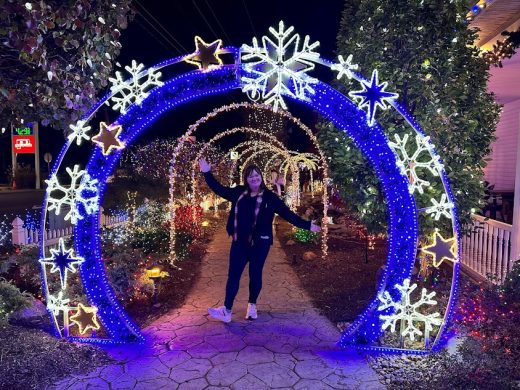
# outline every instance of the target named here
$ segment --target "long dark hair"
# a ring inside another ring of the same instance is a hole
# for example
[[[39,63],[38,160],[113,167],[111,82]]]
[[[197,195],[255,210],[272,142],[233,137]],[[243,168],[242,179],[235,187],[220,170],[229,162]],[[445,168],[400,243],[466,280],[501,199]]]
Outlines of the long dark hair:
[[[266,189],[266,185],[265,184],[263,175],[260,169],[257,165],[253,164],[251,164],[246,167],[243,172],[243,182],[249,192],[250,188],[247,179],[252,173],[254,171],[255,171],[259,174],[260,174],[262,180],[260,185],[260,189]]]

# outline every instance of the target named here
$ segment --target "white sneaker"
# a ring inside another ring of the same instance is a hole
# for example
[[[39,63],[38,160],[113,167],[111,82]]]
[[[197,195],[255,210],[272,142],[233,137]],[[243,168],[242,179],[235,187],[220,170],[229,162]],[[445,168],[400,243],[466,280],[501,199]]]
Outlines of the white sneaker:
[[[248,303],[246,316],[245,317],[246,320],[252,320],[257,319],[257,313],[256,304]]]
[[[225,306],[220,306],[222,307],[214,308],[208,308],[208,312],[211,317],[217,320],[227,323],[231,322],[231,311],[228,311]]]

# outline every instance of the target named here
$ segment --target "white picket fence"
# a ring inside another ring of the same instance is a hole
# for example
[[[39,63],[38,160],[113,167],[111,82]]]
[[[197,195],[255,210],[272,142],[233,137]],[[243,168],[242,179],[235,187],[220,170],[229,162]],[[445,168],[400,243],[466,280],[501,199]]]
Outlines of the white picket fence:
[[[12,222],[13,229],[11,230],[12,242],[13,245],[24,245],[37,244],[39,241],[39,231],[24,228],[24,222],[21,218],[17,217]],[[60,238],[69,238],[73,233],[73,226],[69,226],[64,228],[59,229],[45,230],[44,235],[45,246],[54,246],[58,244]],[[120,216],[107,216],[103,214],[103,210],[101,210],[100,217],[100,226],[105,227],[113,227],[126,222],[129,217],[124,215]]]
[[[463,268],[467,268],[484,278],[492,276],[495,283],[502,283],[506,275],[511,269],[515,260],[511,254],[511,246],[513,226],[508,224],[476,215],[472,215],[473,221],[470,234],[461,238],[462,260]]]

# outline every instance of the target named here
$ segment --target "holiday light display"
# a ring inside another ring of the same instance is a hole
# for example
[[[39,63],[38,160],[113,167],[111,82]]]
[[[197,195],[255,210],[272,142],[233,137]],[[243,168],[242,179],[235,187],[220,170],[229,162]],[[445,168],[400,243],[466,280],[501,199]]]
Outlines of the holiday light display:
[[[71,142],[76,141],[77,146],[81,145],[83,139],[89,142],[90,138],[87,134],[91,129],[91,126],[86,126],[86,121],[82,120],[80,120],[75,124],[68,125],[72,131],[72,133],[68,135],[68,140]]]
[[[221,50],[222,40],[218,39],[213,42],[209,44],[205,42],[199,36],[195,36],[195,41],[196,49],[194,53],[186,56],[184,60],[189,63],[198,66],[198,68],[205,71],[209,69],[213,66],[223,65],[223,61],[219,58],[219,54],[221,54]]]
[[[388,301],[383,313],[378,309],[382,301],[377,297],[370,301],[367,307],[342,335],[339,344],[345,346],[354,344],[359,347],[387,351],[395,350],[394,346],[377,345],[383,331],[381,324],[385,322],[385,316],[394,315],[406,281],[411,275],[417,250],[418,232],[418,212],[424,212],[426,218],[437,220],[442,216],[451,219],[454,239],[459,240],[457,212],[444,168],[439,170],[437,188],[444,188],[440,200],[431,199],[433,206],[418,208],[409,188],[409,182],[398,163],[399,159],[376,120],[377,107],[395,109],[415,133],[426,136],[418,125],[397,102],[394,95],[385,91],[386,83],[380,83],[375,72],[370,82],[350,68],[352,78],[361,84],[362,90],[354,91],[354,97],[363,99],[360,105],[354,103],[344,95],[327,85],[306,75],[316,63],[332,68],[334,63],[312,55],[314,49],[307,38],[301,50],[291,30],[281,24],[277,33],[299,52],[300,60],[290,56],[291,79],[277,80],[278,75],[287,76],[286,70],[274,69],[279,63],[268,65],[264,71],[260,70],[267,54],[258,44],[241,49],[227,48],[234,56],[235,64],[216,66],[204,72],[192,72],[175,76],[166,82],[145,86],[154,88],[146,92],[136,86],[136,96],[126,98],[129,86],[147,74],[153,74],[159,69],[179,63],[185,56],[165,61],[148,70],[138,71],[134,61],[132,80],[126,83],[123,98],[113,99],[118,92],[115,87],[82,119],[87,127],[99,108],[111,99],[122,112],[115,122],[123,128],[119,140],[128,146],[158,118],[168,111],[201,98],[225,93],[237,89],[242,89],[259,98],[271,99],[273,105],[278,102],[276,108],[283,108],[283,98],[288,98],[319,113],[336,126],[348,133],[356,146],[365,156],[378,176],[386,198],[389,218],[389,234],[387,264],[377,288],[378,296],[392,298],[393,305]],[[83,187],[69,204],[76,209],[74,238],[76,253],[85,260],[79,267],[85,293],[91,307],[97,310],[107,338],[92,337],[86,339],[92,342],[112,343],[144,340],[141,332],[126,314],[114,295],[107,281],[101,256],[98,209],[106,188],[106,181],[118,163],[121,153],[103,154],[101,148],[95,146],[85,169],[81,174]],[[57,174],[66,153],[78,146],[71,137],[57,157],[52,173],[42,215],[42,227],[49,210],[59,208],[53,191],[67,189],[58,183]],[[453,262],[453,278],[450,296],[444,317],[431,320],[430,325],[439,326],[435,339],[426,350],[437,350],[445,340],[444,331],[453,310],[453,297],[457,288],[458,262]],[[268,73],[278,90],[260,91]],[[41,268],[44,293],[49,297],[49,289],[45,266]],[[191,135],[190,131],[217,114],[213,112],[195,123],[188,131],[187,136]],[[40,233],[40,258],[45,258],[45,237]],[[55,332],[58,336],[64,336],[58,323],[52,322]],[[70,186],[78,189],[79,169],[77,165],[75,184]],[[304,65],[301,72],[294,71],[293,64]],[[415,337],[420,334],[411,328],[406,334]],[[86,337],[70,337],[71,340],[83,341]],[[269,49],[276,47],[264,40]],[[424,349],[404,352],[421,353]],[[368,115],[359,108],[367,107]],[[73,171],[65,167],[70,176]],[[436,156],[433,146],[430,152]],[[325,159],[320,150],[320,158]]]
[[[377,309],[380,311],[384,311],[390,308],[395,312],[391,314],[381,314],[380,317],[384,322],[382,325],[382,329],[390,328],[391,332],[395,332],[397,323],[400,320],[400,334],[404,337],[408,336],[413,342],[416,336],[420,336],[424,334],[420,329],[416,327],[416,323],[424,323],[425,343],[428,344],[429,332],[433,331],[433,325],[438,326],[443,322],[438,312],[430,314],[423,314],[418,310],[424,305],[437,305],[436,301],[432,299],[436,294],[435,292],[428,293],[426,289],[422,289],[420,298],[414,303],[411,302],[411,295],[417,287],[417,283],[410,286],[410,279],[405,279],[402,285],[396,285],[395,288],[401,293],[401,297],[395,302],[388,291],[386,291],[378,296],[381,303]]]
[[[120,125],[113,125],[107,126],[107,124],[103,122],[100,122],[100,130],[98,134],[94,136],[91,140],[95,143],[101,148],[104,155],[108,155],[110,153],[114,150],[118,150],[123,149],[125,145],[119,138],[122,128]]]
[[[137,65],[137,61],[133,60],[131,66],[126,66],[125,68],[132,78],[126,81],[124,80],[121,72],[116,72],[116,78],[109,78],[109,80],[112,84],[111,89],[112,94],[111,99],[115,104],[111,107],[115,110],[119,110],[122,114],[126,113],[130,105],[135,104],[140,105],[149,94],[148,90],[153,87],[163,85],[163,82],[159,80],[161,76],[161,72],[157,72],[153,68],[143,71],[145,65],[141,64]],[[146,76],[148,77],[141,83],[141,79]],[[122,96],[113,96],[118,94]]]
[[[48,264],[52,266],[50,273],[59,272],[60,276],[61,285],[62,289],[66,288],[67,284],[67,272],[69,271],[75,274],[76,270],[75,266],[80,264],[85,260],[81,257],[73,256],[73,249],[65,249],[65,246],[63,238],[59,238],[59,248],[58,250],[51,248],[50,251],[52,255],[50,258],[45,258],[39,260],[41,264]]]
[[[424,187],[430,186],[430,182],[419,177],[417,170],[419,168],[426,168],[435,176],[439,176],[439,172],[444,167],[439,162],[440,156],[432,156],[430,152],[433,146],[429,142],[430,137],[425,137],[420,134],[416,134],[416,147],[414,151],[410,156],[406,148],[409,137],[409,134],[405,134],[401,140],[399,134],[395,134],[395,142],[389,142],[390,147],[395,151],[399,151],[400,155],[398,163],[405,175],[409,177],[410,185],[410,192],[413,193],[416,189],[420,194],[424,193]],[[420,154],[424,155],[426,151],[427,153],[426,161],[420,161],[419,158],[423,160],[426,159]]]
[[[378,82],[378,74],[377,70],[373,70],[371,82],[369,83],[362,81],[363,90],[349,92],[349,96],[362,101],[358,104],[360,108],[367,107],[368,121],[369,125],[373,125],[375,120],[375,114],[377,107],[379,107],[384,110],[388,109],[387,102],[397,100],[398,94],[385,91],[387,85],[386,81],[380,84]]]
[[[76,224],[78,220],[85,218],[80,211],[80,207],[89,215],[95,212],[98,208],[98,200],[97,189],[98,181],[89,175],[86,170],[79,170],[79,165],[75,165],[72,171],[68,166],[66,170],[71,179],[71,183],[68,187],[64,185],[60,184],[56,175],[52,175],[50,179],[45,181],[47,184],[46,195],[47,193],[47,201],[50,205],[48,211],[54,210],[57,215],[60,214],[62,205],[69,206],[69,210],[65,215],[64,220],[70,220],[72,224]],[[63,195],[56,197],[52,194],[60,191]]]
[[[97,320],[97,308],[93,307],[87,307],[80,303],[77,308],[76,313],[70,317],[70,321],[78,326],[80,334],[85,334],[89,329],[94,330],[99,330],[100,326]]]
[[[432,244],[421,249],[424,252],[432,256],[433,256],[433,265],[438,268],[444,260],[453,262],[457,261],[456,238],[454,237],[448,239],[444,239],[440,233],[436,232],[434,238],[433,244]]]
[[[241,78],[243,85],[242,89],[251,99],[256,100],[261,96],[266,104],[272,104],[275,111],[281,106],[285,111],[287,108],[282,95],[305,100],[307,95],[315,92],[311,86],[316,80],[305,74],[314,69],[314,64],[319,58],[319,53],[313,51],[319,47],[319,42],[310,43],[310,37],[306,36],[300,49],[300,34],[293,34],[294,27],[285,28],[283,21],[279,21],[278,30],[270,27],[269,32],[274,36],[275,41],[266,36],[262,37],[262,48],[258,44],[257,38],[253,38],[253,46],[243,45],[241,49],[241,60],[248,74]]]

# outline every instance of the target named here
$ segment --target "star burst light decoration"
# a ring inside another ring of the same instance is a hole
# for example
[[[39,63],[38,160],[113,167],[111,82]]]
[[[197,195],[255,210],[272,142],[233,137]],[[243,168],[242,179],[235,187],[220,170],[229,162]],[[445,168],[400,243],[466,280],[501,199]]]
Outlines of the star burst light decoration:
[[[121,125],[111,125],[107,126],[106,122],[100,122],[100,130],[98,134],[92,138],[92,142],[96,143],[102,149],[102,153],[106,155],[110,154],[113,150],[119,150],[123,149],[126,145],[118,138],[123,130]]]
[[[66,288],[67,274],[68,270],[69,271],[75,274],[76,270],[75,266],[81,264],[84,260],[83,258],[78,256],[74,256],[72,248],[66,250],[63,238],[59,238],[59,244],[58,249],[50,249],[51,257],[49,258],[40,259],[39,262],[42,264],[50,264],[52,267],[50,273],[59,272],[60,276],[61,285],[62,289]]]
[[[197,66],[201,70],[209,70],[214,67],[222,65],[223,61],[218,57],[222,52],[221,48],[222,40],[218,39],[211,43],[207,43],[198,36],[195,36],[195,42],[196,48],[195,52],[191,54],[184,58],[184,61]]]
[[[273,106],[275,112],[279,106],[286,110],[287,108],[282,95],[305,100],[307,94],[313,94],[314,90],[311,85],[317,81],[306,74],[313,70],[320,55],[314,50],[319,47],[319,42],[310,43],[310,36],[305,36],[303,44],[300,49],[300,34],[293,34],[294,27],[285,28],[284,22],[280,21],[277,30],[270,26],[269,32],[274,36],[274,40],[266,36],[262,36],[262,46],[258,45],[257,39],[253,37],[253,46],[245,45],[241,47],[241,60],[245,68],[250,74],[241,78],[243,85],[242,90],[254,101],[261,97],[264,102]]]
[[[95,330],[99,330],[100,326],[97,319],[97,307],[87,307],[80,303],[77,308],[76,313],[70,317],[70,321],[75,324],[79,327],[80,334],[84,334],[90,329]]]
[[[361,99],[361,102],[357,104],[359,108],[367,107],[368,121],[368,125],[373,125],[377,106],[384,110],[388,109],[392,102],[398,98],[398,94],[385,91],[387,84],[386,82],[379,84],[378,79],[378,71],[374,69],[370,83],[363,80],[361,83],[364,90],[350,92],[348,95],[355,99]]]
[[[456,238],[454,237],[448,239],[444,239],[440,233],[436,232],[434,236],[434,240],[432,245],[427,246],[421,249],[424,252],[432,256],[433,258],[433,265],[438,268],[444,260],[449,261],[456,262],[457,260],[456,250],[457,246]]]

